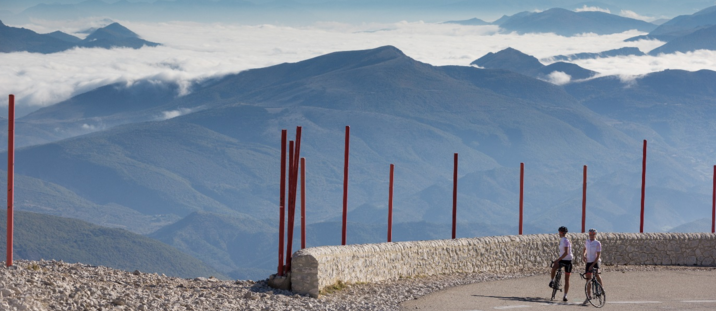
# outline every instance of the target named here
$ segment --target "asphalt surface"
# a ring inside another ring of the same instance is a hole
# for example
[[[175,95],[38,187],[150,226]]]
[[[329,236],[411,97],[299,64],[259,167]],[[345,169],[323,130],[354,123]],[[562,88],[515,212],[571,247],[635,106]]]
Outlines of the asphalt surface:
[[[657,271],[632,271],[628,269],[611,268],[607,267],[602,274],[607,303],[602,310],[716,310],[716,268],[689,268],[675,267]],[[584,287],[585,283],[576,272],[571,275],[568,302],[562,302],[562,293],[558,292],[559,300],[550,301],[552,290],[548,285],[550,276],[546,273],[536,276],[472,284],[447,289],[401,304],[401,310],[526,310],[583,310],[595,308],[591,305],[581,306],[585,299]]]

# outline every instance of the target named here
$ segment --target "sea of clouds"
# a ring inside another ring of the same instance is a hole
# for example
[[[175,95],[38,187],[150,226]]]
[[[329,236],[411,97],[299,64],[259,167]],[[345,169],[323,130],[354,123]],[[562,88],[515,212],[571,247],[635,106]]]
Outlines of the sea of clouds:
[[[28,110],[53,104],[97,87],[113,83],[130,83],[145,79],[176,83],[181,86],[180,93],[188,93],[191,82],[287,62],[295,62],[338,51],[369,49],[387,45],[394,46],[416,60],[434,65],[467,65],[487,53],[511,47],[543,60],[551,56],[587,52],[599,52],[627,46],[639,47],[644,53],[659,46],[664,42],[645,40],[634,42],[623,42],[628,38],[645,33],[633,31],[610,35],[583,34],[579,36],[565,37],[552,34],[530,34],[502,33],[497,26],[470,26],[416,22],[403,22],[383,24],[350,24],[326,22],[300,27],[266,25],[211,24],[190,22],[148,23],[117,21],[147,40],[162,43],[159,47],[137,49],[94,49],[78,48],[55,54],[19,53],[5,53],[0,58],[0,94],[16,94],[17,102]],[[716,70],[716,51],[698,51],[693,53],[664,55],[660,56],[620,57],[574,61],[578,65],[605,75],[617,75],[628,78],[666,69],[682,69],[692,71],[703,69]],[[78,32],[89,27],[107,25],[106,20],[82,20],[69,23],[44,21],[37,21],[27,25],[14,25],[45,33],[60,30],[81,36]],[[568,78],[556,76],[553,82],[560,84],[569,82]]]

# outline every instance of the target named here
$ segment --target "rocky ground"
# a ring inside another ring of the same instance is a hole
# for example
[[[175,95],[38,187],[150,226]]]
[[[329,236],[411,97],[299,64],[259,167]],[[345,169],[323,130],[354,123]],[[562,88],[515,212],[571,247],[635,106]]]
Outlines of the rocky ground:
[[[12,267],[6,268],[4,262],[0,271],[0,310],[398,310],[400,303],[449,287],[478,282],[526,276],[522,275],[497,275],[488,273],[425,277],[370,284],[340,285],[330,289],[318,299],[269,288],[265,280],[255,282],[250,280],[225,281],[212,278],[184,279],[137,271],[131,272],[81,264],[71,264],[60,261],[22,261],[15,261]],[[638,270],[685,269],[680,267],[639,266],[606,267],[625,271]]]

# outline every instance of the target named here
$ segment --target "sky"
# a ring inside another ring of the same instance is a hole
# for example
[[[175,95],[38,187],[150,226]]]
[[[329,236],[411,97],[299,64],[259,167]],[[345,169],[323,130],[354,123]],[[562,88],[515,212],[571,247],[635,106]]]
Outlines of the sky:
[[[317,22],[307,26],[282,26],[269,24],[245,25],[226,23],[168,22],[142,22],[115,20],[147,40],[162,43],[160,47],[137,49],[90,49],[80,48],[52,54],[8,53],[0,56],[0,94],[15,94],[19,114],[53,104],[103,85],[118,83],[130,84],[139,79],[148,79],[177,83],[181,86],[187,86],[194,81],[287,62],[296,62],[338,51],[369,49],[387,45],[395,46],[411,58],[436,66],[447,65],[467,66],[476,59],[488,53],[511,47],[549,63],[549,56],[588,52],[599,52],[627,46],[637,47],[646,53],[664,43],[653,39],[624,43],[624,39],[646,33],[634,31],[610,35],[587,34],[571,37],[565,37],[552,34],[532,34],[500,33],[497,26],[468,26],[422,22],[364,23]],[[657,56],[621,57],[574,61],[578,65],[605,75],[619,75],[628,80],[652,72],[668,69],[680,69],[692,71],[703,69],[716,70],[716,51],[698,51],[693,53]],[[60,30],[81,36],[76,32],[87,28],[106,25],[109,21],[102,18],[90,18],[73,21],[51,21],[35,20],[29,24],[11,26],[24,27],[42,33]],[[553,75],[552,82],[562,84],[570,82],[570,76]],[[181,95],[191,91],[186,88],[181,88]],[[584,7],[593,10],[600,8]]]

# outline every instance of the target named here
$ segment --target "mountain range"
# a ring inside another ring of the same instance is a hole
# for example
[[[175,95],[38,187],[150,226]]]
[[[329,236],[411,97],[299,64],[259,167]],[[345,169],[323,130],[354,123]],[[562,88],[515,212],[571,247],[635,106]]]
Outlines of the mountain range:
[[[118,23],[113,23],[109,25],[95,30],[83,39],[58,31],[46,34],[40,34],[28,29],[11,27],[4,24],[0,21],[0,52],[18,52],[22,51],[46,54],[60,52],[77,47],[94,48],[103,48],[108,49],[116,47],[125,47],[138,49],[144,46],[157,46],[160,44],[147,41],[142,39],[135,33]]]
[[[634,29],[647,32],[654,30],[657,26],[648,22],[637,20],[603,12],[593,11],[589,11],[575,12],[570,10],[558,8],[554,8],[540,12],[523,12],[510,16],[504,16],[493,23],[508,31],[513,31],[519,33],[529,33],[536,32],[553,33],[565,36],[571,36],[583,33],[608,34],[619,33]]]
[[[17,119],[26,141],[36,141],[16,150],[16,206],[20,210],[77,218],[94,224],[123,228],[155,238],[200,259],[230,277],[257,277],[274,269],[277,234],[281,129],[288,129],[292,139],[296,125],[303,127],[301,156],[306,158],[308,245],[338,244],[342,196],[344,127],[351,126],[349,201],[350,243],[383,242],[387,215],[388,167],[395,163],[394,234],[402,239],[446,238],[451,219],[453,154],[459,153],[458,214],[460,236],[516,233],[520,163],[525,163],[525,223],[529,233],[550,232],[562,224],[576,231],[581,221],[582,166],[589,165],[588,226],[605,231],[636,232],[639,218],[642,139],[649,139],[645,231],[664,231],[705,217],[709,214],[713,145],[716,72],[663,71],[633,78],[599,77],[555,85],[525,73],[550,67],[512,48],[483,57],[482,68],[462,66],[434,66],[416,61],[394,47],[386,46],[368,50],[337,52],[302,61],[249,70],[193,85],[190,94],[178,97],[172,84],[142,83],[104,86]],[[66,130],[66,138],[55,134]]]
[[[555,8],[539,12],[524,11],[510,16],[505,15],[491,23],[475,18],[467,20],[444,22],[453,24],[470,25],[497,25],[504,31],[522,33],[553,33],[565,36],[572,36],[584,33],[606,34],[619,33],[630,30],[638,30],[650,33],[634,37],[624,40],[628,42],[642,40],[660,40],[667,43],[648,52],[649,55],[667,54],[679,52],[684,53],[702,49],[711,50],[716,50],[716,6],[711,6],[690,15],[680,15],[657,26],[657,25],[604,12],[590,11],[575,12],[567,9]],[[551,59],[558,61],[627,55],[645,55],[636,48],[625,48],[611,50],[598,53],[582,53],[571,55],[560,55]]]
[[[585,33],[606,34],[620,33],[630,30],[649,31],[654,30],[657,26],[648,22],[597,11],[576,11],[560,8],[552,8],[547,10],[535,12],[527,11],[520,12],[510,16],[506,15],[490,23],[477,18],[465,20],[449,21],[443,23],[449,24],[472,25],[498,25],[503,32],[531,33],[553,33],[564,36],[572,36]]]

